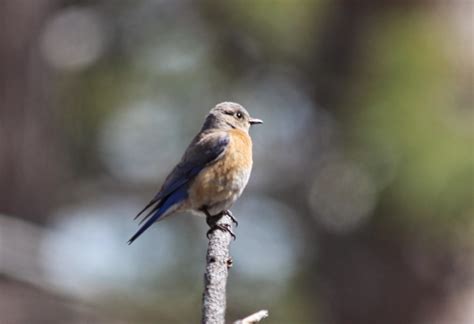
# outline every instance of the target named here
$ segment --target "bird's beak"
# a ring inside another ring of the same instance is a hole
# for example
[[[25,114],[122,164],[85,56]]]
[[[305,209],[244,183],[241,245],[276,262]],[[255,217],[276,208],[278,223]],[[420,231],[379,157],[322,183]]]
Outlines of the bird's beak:
[[[251,118],[250,117],[249,121],[251,125],[259,124],[263,124],[263,121],[261,119]]]

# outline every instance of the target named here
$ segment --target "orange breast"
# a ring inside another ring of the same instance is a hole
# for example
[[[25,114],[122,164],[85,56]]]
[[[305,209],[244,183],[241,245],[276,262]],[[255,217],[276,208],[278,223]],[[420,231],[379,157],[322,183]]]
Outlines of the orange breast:
[[[205,205],[210,206],[227,201],[231,204],[238,198],[247,184],[252,166],[252,143],[249,135],[243,131],[237,130],[231,130],[229,133],[231,139],[223,157],[218,161],[202,170],[193,182],[190,191],[190,200],[192,203],[192,208],[199,208]]]
[[[231,147],[229,147],[230,150],[227,158],[229,158],[235,163],[239,164],[239,167],[251,168],[252,164],[252,143],[251,139],[249,135],[243,131],[235,129],[228,132],[231,137]]]

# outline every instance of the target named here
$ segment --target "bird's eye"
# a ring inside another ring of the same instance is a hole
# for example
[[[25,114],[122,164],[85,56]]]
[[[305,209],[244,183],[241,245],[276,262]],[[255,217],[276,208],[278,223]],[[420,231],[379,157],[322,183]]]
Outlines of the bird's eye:
[[[236,115],[237,118],[240,119],[244,116],[243,115],[241,112],[237,112]]]

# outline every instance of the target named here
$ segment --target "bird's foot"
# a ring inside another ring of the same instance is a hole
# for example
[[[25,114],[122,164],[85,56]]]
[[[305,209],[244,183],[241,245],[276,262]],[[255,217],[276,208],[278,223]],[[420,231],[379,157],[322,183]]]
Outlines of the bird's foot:
[[[207,206],[205,206],[200,209],[206,216],[206,221],[209,226],[211,226],[210,221],[211,218],[213,217],[209,212],[207,208]]]
[[[231,225],[227,224],[217,224],[217,223],[224,215],[228,215],[231,219],[234,224],[238,225],[238,222],[229,210],[226,210],[216,215],[211,215],[208,210],[206,206],[201,209],[206,216],[206,222],[210,228],[207,232],[206,235],[209,240],[209,236],[214,230],[218,229],[227,232],[231,235],[234,240],[236,239],[236,236],[232,230]]]
[[[230,210],[227,210],[223,211],[223,213],[224,214],[230,217],[232,221],[235,225],[237,228],[239,224],[239,223],[237,219],[233,216],[233,214]]]
[[[211,228],[207,231],[206,235],[209,240],[209,236],[213,231],[217,230],[221,230],[230,234],[235,241],[236,237],[236,236],[232,230],[230,225],[228,224],[215,224],[212,226],[209,227]]]

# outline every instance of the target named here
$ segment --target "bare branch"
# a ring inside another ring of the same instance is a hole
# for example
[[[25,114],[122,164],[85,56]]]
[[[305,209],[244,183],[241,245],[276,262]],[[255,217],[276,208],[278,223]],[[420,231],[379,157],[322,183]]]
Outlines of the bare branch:
[[[231,236],[228,232],[220,230],[214,230],[209,236],[209,241],[206,259],[206,271],[204,276],[205,290],[204,288],[202,311],[202,324],[225,324],[226,297],[226,286],[228,274],[228,269],[232,263],[229,252],[229,245],[231,241]],[[223,225],[232,230],[232,219],[227,215],[223,215],[217,222],[218,225]]]

